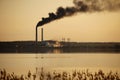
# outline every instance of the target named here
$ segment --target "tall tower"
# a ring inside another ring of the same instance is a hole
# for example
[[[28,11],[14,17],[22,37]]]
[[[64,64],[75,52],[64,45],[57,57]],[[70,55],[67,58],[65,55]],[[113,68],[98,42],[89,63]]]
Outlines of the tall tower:
[[[36,27],[36,46],[38,42],[38,27]],[[43,28],[41,28],[41,43],[44,39],[44,34],[43,36],[44,31],[43,33]]]
[[[36,36],[35,34],[36,38],[36,46],[37,44],[38,39],[37,36],[38,35],[37,32],[38,32],[37,29],[38,27],[36,25]]]
[[[43,29],[42,27],[41,30],[41,42],[44,40]]]

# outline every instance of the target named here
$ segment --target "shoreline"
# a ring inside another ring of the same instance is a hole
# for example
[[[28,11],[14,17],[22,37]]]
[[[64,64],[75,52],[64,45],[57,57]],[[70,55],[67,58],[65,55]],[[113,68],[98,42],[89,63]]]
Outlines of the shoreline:
[[[90,53],[93,52],[97,53],[102,52],[108,53],[106,52],[111,53],[120,53],[120,42],[59,42],[62,46],[55,47],[53,46],[48,45],[47,46],[48,42],[50,42],[49,44],[53,44],[51,45],[55,44],[55,41],[48,41],[44,42],[44,46],[42,42],[38,42],[37,45],[37,47],[35,41],[15,41],[13,42],[0,42],[0,53],[74,53],[72,52],[77,53],[81,52],[88,53],[86,52]]]

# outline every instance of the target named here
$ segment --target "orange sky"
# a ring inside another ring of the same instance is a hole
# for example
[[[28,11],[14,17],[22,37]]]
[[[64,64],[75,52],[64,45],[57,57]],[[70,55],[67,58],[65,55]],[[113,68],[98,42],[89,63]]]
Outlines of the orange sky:
[[[78,13],[78,14],[71,17],[66,17],[62,19],[55,21],[52,22],[43,26],[44,30],[44,39],[47,40],[52,39],[56,40],[60,40],[63,38],[69,38],[72,40],[70,41],[85,42],[120,42],[120,36],[119,38],[120,32],[120,11],[113,12],[109,12],[105,11],[103,12],[85,13]],[[61,6],[65,7],[67,6],[71,6],[73,5],[72,0],[19,0],[21,1],[13,0],[0,0],[0,41],[14,41],[31,40],[35,40],[35,27],[39,20],[41,20],[42,17],[47,17],[49,12],[55,12],[58,7]],[[39,41],[40,39],[40,26],[39,28]]]

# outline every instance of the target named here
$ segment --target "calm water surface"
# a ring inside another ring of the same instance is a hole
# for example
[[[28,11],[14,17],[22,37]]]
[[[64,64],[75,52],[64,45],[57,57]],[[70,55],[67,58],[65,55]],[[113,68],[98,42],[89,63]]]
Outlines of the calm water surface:
[[[64,70],[81,69],[86,69],[88,68],[93,71],[100,69],[104,70],[105,71],[110,71],[110,70],[114,71],[118,71],[120,74],[120,54],[116,53],[118,54],[112,53],[113,54],[105,53],[84,53],[86,54],[82,53],[78,54],[80,53],[75,54],[77,53],[67,54],[68,53],[64,54],[50,54],[52,53],[44,54],[35,54],[37,53],[31,54],[23,54],[17,53],[19,54],[14,54],[10,53],[12,54],[0,54],[0,68],[4,68],[9,72],[14,72],[18,74],[26,74],[29,70],[34,71],[35,71],[36,66],[37,67],[43,67],[47,70],[58,69]]]

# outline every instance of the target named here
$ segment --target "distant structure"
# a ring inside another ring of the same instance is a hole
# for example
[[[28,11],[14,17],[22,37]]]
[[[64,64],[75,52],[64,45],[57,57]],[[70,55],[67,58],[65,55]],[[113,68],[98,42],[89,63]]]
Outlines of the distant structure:
[[[70,38],[67,38],[67,42],[70,42]]]
[[[41,42],[43,42],[44,38],[44,34],[43,36],[44,31],[42,27],[41,29]],[[36,38],[36,46],[38,42],[38,29],[37,28],[39,27],[36,27],[36,36],[35,34]]]
[[[44,38],[44,34],[43,36],[44,32],[42,27],[41,29],[41,42],[43,42]]]
[[[59,41],[49,40],[45,41],[44,38],[44,30],[45,29],[41,28],[41,42],[40,46],[43,47],[62,47],[61,43]],[[36,27],[36,49],[38,46],[38,29],[37,28],[39,27]]]
[[[43,47],[54,47],[54,48],[58,47],[62,47],[63,46],[59,41],[51,40],[47,40],[42,42],[41,42],[40,46]]]
[[[62,42],[65,42],[65,38],[62,38]]]

